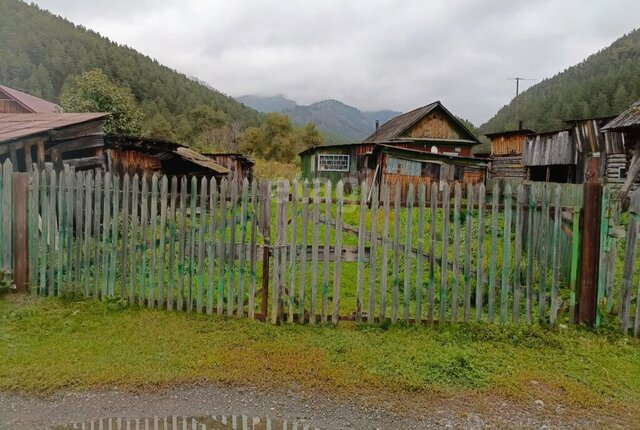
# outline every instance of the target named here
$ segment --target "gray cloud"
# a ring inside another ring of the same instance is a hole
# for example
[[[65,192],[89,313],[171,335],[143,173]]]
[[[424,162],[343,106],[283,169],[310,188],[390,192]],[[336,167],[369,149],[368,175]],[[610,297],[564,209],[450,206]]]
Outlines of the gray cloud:
[[[536,1],[514,0],[431,0],[378,1],[358,0],[308,0],[218,1],[196,0],[35,0],[40,6],[97,31],[115,41],[126,44],[180,71],[204,80],[224,92],[232,95],[255,94],[270,95],[282,93],[300,103],[309,103],[327,98],[334,98],[363,109],[389,108],[405,111],[439,98],[455,113],[480,124],[514,96],[514,84],[506,78],[518,75],[542,80],[574,64],[636,27],[640,8],[638,0],[546,0]]]

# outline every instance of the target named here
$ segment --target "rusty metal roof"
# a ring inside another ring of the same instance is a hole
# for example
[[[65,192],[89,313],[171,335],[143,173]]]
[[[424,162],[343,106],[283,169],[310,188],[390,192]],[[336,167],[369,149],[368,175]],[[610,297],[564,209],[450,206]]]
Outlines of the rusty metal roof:
[[[10,141],[45,133],[70,126],[107,117],[109,113],[44,113],[14,114],[0,114],[0,143],[5,143]]]
[[[61,107],[53,103],[34,96],[2,85],[0,85],[0,90],[22,106],[33,113],[60,113],[63,111]]]
[[[494,137],[506,136],[519,135],[528,135],[537,133],[533,130],[527,129],[522,128],[524,129],[508,130],[499,132],[485,133],[484,135],[489,138]]]
[[[639,100],[611,121],[604,126],[601,130],[606,131],[623,131],[630,128],[640,128],[640,100]]]

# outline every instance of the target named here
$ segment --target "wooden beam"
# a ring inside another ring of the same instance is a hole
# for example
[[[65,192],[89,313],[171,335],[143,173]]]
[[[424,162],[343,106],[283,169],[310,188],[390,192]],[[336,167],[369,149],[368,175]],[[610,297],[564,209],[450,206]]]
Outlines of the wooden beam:
[[[624,203],[632,186],[638,176],[640,172],[640,149],[636,149],[632,151],[632,157],[626,179],[621,188],[619,192],[619,200]]]
[[[45,169],[45,154],[44,141],[39,141],[36,143],[37,155],[37,159],[38,169],[41,171]]]
[[[32,146],[32,142],[25,142],[24,145],[24,158],[26,170],[27,174],[32,172]]]

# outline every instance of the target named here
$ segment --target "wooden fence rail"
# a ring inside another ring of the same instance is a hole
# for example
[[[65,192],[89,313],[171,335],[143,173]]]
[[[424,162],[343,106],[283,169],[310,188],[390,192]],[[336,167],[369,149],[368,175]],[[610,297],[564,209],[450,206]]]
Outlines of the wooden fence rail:
[[[405,196],[397,192],[397,184],[384,184],[370,192],[364,183],[355,195],[345,196],[343,184],[277,181],[245,182],[195,178],[116,176],[100,173],[43,171],[30,174],[27,207],[29,280],[33,290],[43,295],[77,295],[96,298],[118,298],[144,306],[269,320],[275,323],[307,322],[311,324],[349,320],[371,323],[387,320],[420,323],[467,321],[562,324],[573,323],[577,299],[581,206],[575,186],[492,183],[490,195],[484,186],[438,185],[408,187]],[[624,217],[612,209],[605,218],[612,223],[607,234],[615,236],[615,243],[605,248],[599,286],[603,319],[618,313],[621,329],[639,335],[638,289],[640,273],[637,257],[640,196],[633,195],[628,225],[612,225]],[[11,238],[11,195],[12,167],[6,162],[0,176],[0,235]],[[3,270],[11,270],[12,240],[0,240],[0,260]],[[623,267],[621,275],[616,277],[616,265]]]

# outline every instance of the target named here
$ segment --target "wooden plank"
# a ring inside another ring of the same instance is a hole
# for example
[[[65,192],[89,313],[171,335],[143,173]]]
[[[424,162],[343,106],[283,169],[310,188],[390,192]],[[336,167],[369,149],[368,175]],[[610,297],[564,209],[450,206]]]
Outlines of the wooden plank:
[[[374,189],[371,195],[371,241],[369,257],[369,268],[368,301],[367,322],[371,324],[375,322],[375,315],[376,271],[377,248],[378,238],[378,190]]]
[[[331,181],[327,181],[325,185],[325,207],[324,242],[323,269],[322,298],[321,322],[326,323],[328,319],[328,301],[329,279],[329,253],[331,225],[331,211],[332,189],[332,185]]]
[[[156,271],[157,229],[158,196],[158,176],[153,173],[151,180],[151,182],[149,216],[150,229],[149,230],[149,282],[147,306],[151,309],[155,306],[157,279]]]
[[[167,252],[168,268],[168,280],[167,303],[167,309],[172,310],[174,306],[175,289],[177,289],[175,285],[176,259],[175,260],[176,250],[176,243],[178,215],[177,203],[178,195],[178,178],[174,175],[171,179],[170,189],[169,212],[168,218],[169,220],[169,235]]]
[[[547,272],[548,238],[549,202],[549,189],[545,187],[542,192],[542,203],[541,220],[539,224],[539,236],[541,239],[541,249],[540,266],[538,298],[538,317],[540,322],[545,321],[546,309],[546,284]]]
[[[404,321],[408,323],[409,322],[409,318],[411,275],[411,252],[413,240],[413,222],[412,218],[414,199],[414,188],[413,183],[410,183],[408,187],[406,199],[406,210],[404,246],[404,267],[403,276],[404,280],[403,291],[403,313]]]
[[[332,324],[337,325],[339,319],[340,297],[341,255],[342,240],[343,194],[343,182],[339,181],[336,186],[336,219],[335,242],[335,248],[336,258],[334,264],[333,293],[333,305]]]
[[[246,273],[246,259],[247,261],[246,249],[248,226],[247,222],[248,218],[249,190],[249,182],[246,177],[242,183],[241,201],[240,222],[240,240],[239,265],[238,286],[237,290],[238,296],[238,305],[236,313],[237,317],[244,317],[246,312],[244,312]],[[291,303],[293,303],[293,293],[292,291],[291,296]],[[290,307],[290,314],[293,314],[293,309]]]
[[[495,300],[497,284],[497,271],[496,267],[497,263],[497,244],[498,224],[500,193],[500,183],[498,180],[494,180],[492,190],[492,199],[491,234],[491,243],[489,265],[489,280],[488,303],[488,322],[493,323],[495,315]]]
[[[390,212],[389,189],[389,184],[385,182],[382,185],[382,202],[383,206],[382,233],[381,268],[380,281],[380,308],[379,317],[381,322],[386,321],[386,305],[388,282],[388,256],[389,234]]]
[[[638,243],[640,236],[640,191],[635,191],[631,196],[631,203],[629,209],[629,221],[627,229],[622,278],[622,286],[620,294],[620,326],[623,334],[627,334],[630,327],[631,293],[632,289],[637,255]],[[637,318],[634,327],[634,335],[639,335],[635,329],[637,325]],[[635,307],[640,307],[637,303]]]
[[[64,273],[64,284],[66,288],[76,288],[73,277],[74,261],[74,250],[73,246],[74,226],[74,205],[76,201],[75,191],[76,187],[75,180],[75,173],[71,171],[66,172],[67,182],[65,193],[66,215],[66,232],[64,246],[64,252],[66,257]]]
[[[208,241],[207,253],[208,261],[207,303],[206,311],[209,316],[213,313],[214,301],[214,293],[216,285],[215,278],[215,257],[217,254],[216,243],[217,221],[218,190],[216,179],[212,177],[210,181],[209,192],[209,218]],[[252,317],[251,310],[251,296],[250,299],[250,318]]]
[[[472,229],[473,219],[472,215],[474,206],[474,189],[472,184],[467,184],[465,224],[465,252],[464,275],[464,321],[468,322],[470,318],[471,292],[471,257]]]
[[[56,283],[57,287],[56,292],[56,296],[61,296],[64,290],[63,277],[63,268],[64,250],[66,227],[66,202],[65,198],[66,174],[64,171],[60,171],[59,176],[57,192],[57,214],[58,214],[55,245],[56,261]]]
[[[260,305],[262,317],[266,320],[268,312],[269,291],[270,269],[270,254],[269,250],[271,245],[271,180],[264,180],[260,182],[261,208],[261,229],[263,238],[262,275],[261,303]]]
[[[204,265],[204,252],[207,247],[205,240],[205,234],[207,227],[207,212],[208,182],[206,177],[202,177],[200,184],[200,197],[198,218],[197,247],[197,282],[196,305],[196,313],[202,313],[204,305],[204,276],[206,271]],[[196,223],[196,214],[192,214],[193,219],[192,222]]]
[[[509,295],[510,284],[509,281],[511,254],[511,235],[512,213],[512,189],[510,184],[506,183],[504,190],[504,208],[503,231],[502,262],[501,287],[501,323],[506,323],[507,319]]]
[[[184,310],[185,271],[185,259],[186,251],[185,247],[186,237],[186,230],[187,226],[186,222],[187,214],[187,204],[188,182],[187,177],[183,176],[180,179],[180,186],[179,207],[178,211],[179,215],[178,238],[178,248],[177,277],[176,291],[177,297],[176,303],[178,312]]]
[[[310,198],[310,192],[309,183],[306,179],[303,183],[302,198],[301,234],[301,246],[303,250],[306,250],[308,246],[308,229]],[[300,323],[304,322],[305,306],[305,296],[307,268],[307,252],[301,252],[300,257],[300,274],[298,300],[298,315],[302,318]]]
[[[291,231],[290,236],[289,269],[290,269],[289,278],[288,305],[287,304],[288,318],[288,322],[293,324],[293,318],[295,310],[296,271],[297,267],[297,259],[298,257],[296,252],[297,236],[298,188],[300,187],[296,179],[292,183],[292,206],[290,228]],[[240,242],[244,244],[244,239]]]
[[[83,217],[84,215],[83,228],[82,254],[83,259],[82,264],[82,274],[81,274],[84,293],[84,297],[89,297],[91,290],[91,271],[90,267],[91,257],[91,243],[92,239],[91,232],[92,224],[93,194],[94,187],[93,180],[93,173],[88,171],[84,177],[84,197],[83,202],[84,208]]]
[[[533,283],[535,248],[534,244],[535,240],[534,225],[534,217],[536,209],[536,203],[534,197],[533,190],[528,186],[528,195],[527,199],[528,203],[527,214],[527,261],[526,265],[527,269],[526,273],[525,290],[525,316],[526,322],[530,324],[533,320],[534,296]]]
[[[356,281],[356,322],[361,323],[362,321],[364,282],[364,256],[365,234],[366,211],[368,190],[366,181],[361,183],[360,194],[361,198],[359,210],[359,223],[358,246],[358,255]],[[325,260],[328,260],[328,253],[325,248]]]
[[[111,219],[111,237],[109,245],[111,255],[109,265],[109,288],[108,288],[110,297],[115,297],[116,271],[116,267],[121,256],[118,255],[119,222],[120,207],[119,209],[120,201],[120,179],[117,175],[112,178],[113,186],[112,185],[113,192],[112,203],[113,201],[113,209]]]
[[[453,228],[454,234],[453,252],[452,285],[451,295],[452,311],[451,319],[454,323],[458,321],[459,290],[460,272],[460,222],[461,206],[462,190],[459,182],[455,182],[454,187],[454,224]]]
[[[400,247],[400,227],[401,205],[401,187],[399,182],[396,181],[394,193],[394,230],[393,253],[392,278],[393,279],[392,288],[392,302],[391,319],[393,323],[397,322],[399,285],[399,269]]]
[[[523,184],[519,184],[517,188],[516,206],[515,229],[514,259],[513,282],[512,286],[513,290],[513,297],[512,320],[515,324],[519,323],[519,318],[521,306],[521,292],[522,288],[521,283],[522,257],[522,242],[524,226],[524,209],[526,202],[526,198],[525,189]]]
[[[420,183],[418,186],[418,220],[417,243],[416,268],[416,290],[415,315],[414,319],[417,324],[421,324],[422,320],[422,294],[424,285],[423,284],[424,261],[425,235],[425,218],[426,196],[426,187],[424,183]]]
[[[281,208],[281,224],[280,231],[281,233],[280,240],[277,246],[280,253],[278,272],[278,321],[283,321],[284,304],[286,285],[287,241],[288,240],[287,233],[289,206],[289,181],[285,179],[282,183],[281,198],[282,203]]]
[[[159,244],[158,248],[159,252],[158,259],[158,264],[159,268],[158,273],[158,290],[156,299],[158,308],[163,308],[165,303],[166,291],[165,280],[166,262],[166,258],[165,254],[166,250],[166,244],[165,246],[166,236],[167,208],[168,204],[168,179],[166,175],[163,175],[160,180],[160,214],[159,237]]]
[[[484,184],[480,184],[478,188],[478,247],[476,265],[476,285],[475,318],[476,322],[480,322],[482,318],[484,299],[484,292],[485,288],[484,279],[484,257],[485,251],[484,247],[485,227],[485,200],[486,190]]]
[[[558,249],[560,245],[559,240],[561,220],[560,222],[562,194],[562,188],[558,185],[555,189],[554,222],[553,226],[551,247],[552,251],[552,273],[551,298],[549,322],[553,325],[556,321],[557,313],[559,309],[558,297],[560,262],[560,253]]]
[[[129,263],[128,267],[129,271],[129,303],[135,304],[137,279],[136,278],[137,272],[138,252],[137,254],[138,242],[138,206],[140,185],[139,182],[139,176],[135,173],[132,179],[131,188],[132,192],[131,196],[130,213],[131,230],[129,242],[129,248],[128,257]]]
[[[238,190],[238,183],[235,177],[229,184],[230,205],[229,224],[231,249],[230,249],[228,261],[229,272],[227,288],[227,315],[232,316],[234,311],[235,299],[236,295],[235,288],[236,262],[235,255],[236,231],[237,227],[237,212]]]
[[[191,179],[190,196],[189,200],[190,206],[189,216],[190,220],[190,229],[188,237],[188,261],[187,265],[188,269],[187,302],[187,311],[192,312],[194,300],[197,293],[193,291],[196,287],[195,265],[196,261],[195,246],[197,239],[197,213],[196,213],[198,193],[198,181],[196,176],[192,176]],[[233,308],[233,303],[230,304],[231,308]]]
[[[434,182],[431,185],[430,210],[430,216],[431,220],[430,225],[430,242],[429,265],[429,279],[428,302],[427,319],[429,323],[433,323],[434,319],[435,303],[435,280],[436,262],[435,258],[436,250],[437,228],[437,212],[438,190],[438,184]]]
[[[284,233],[283,228],[284,224],[282,219],[284,213],[283,209],[284,205],[284,180],[280,179],[277,183],[276,201],[275,234],[275,241],[273,277],[274,281],[272,291],[272,304],[271,321],[274,325],[280,323],[281,301],[281,289],[280,291],[281,275],[280,270],[282,254],[279,249],[283,244],[283,237]]]
[[[110,238],[111,216],[112,178],[111,174],[107,172],[104,176],[104,205],[102,213],[102,260],[101,264],[102,272],[101,276],[102,284],[101,296],[103,299],[109,296],[108,286],[109,266],[111,256],[109,242]],[[146,221],[141,224],[146,226]]]
[[[250,275],[248,301],[248,316],[251,320],[255,318],[255,301],[257,276],[256,269],[256,263],[258,258],[257,253],[258,247],[257,243],[258,223],[258,210],[259,206],[258,197],[258,183],[256,179],[253,179],[251,186],[251,233],[250,240],[249,263],[249,273]],[[303,236],[306,237],[306,225],[303,229]],[[304,289],[304,285],[300,288]],[[301,316],[304,312],[300,312]]]
[[[127,268],[129,244],[129,220],[131,201],[131,182],[129,174],[125,173],[123,177],[122,196],[122,231],[121,254],[120,286],[120,297],[122,298],[127,297],[128,277],[128,268]]]
[[[572,256],[571,260],[570,277],[570,286],[569,284],[570,292],[570,311],[569,322],[574,324],[575,320],[576,301],[579,261],[580,237],[580,208],[575,206],[573,213],[572,231],[571,252]]]
[[[140,269],[138,287],[138,302],[140,306],[144,306],[145,299],[148,295],[147,288],[147,282],[148,278],[147,271],[147,252],[148,230],[148,208],[149,186],[148,180],[146,176],[142,175],[140,179],[141,181],[141,196],[140,219]]]
[[[29,265],[29,277],[30,285],[34,287],[36,293],[38,293],[39,287],[38,277],[39,273],[39,251],[41,246],[40,225],[39,221],[40,219],[39,199],[40,189],[40,174],[36,171],[32,171],[29,180],[29,185],[30,189],[29,194],[30,197],[28,234],[29,240],[29,254],[30,258]],[[81,284],[81,278],[76,276],[76,282],[79,287]]]
[[[320,188],[319,181],[314,181],[313,200],[313,211],[312,222],[313,226],[312,237],[311,277],[311,281],[309,321],[311,325],[315,324],[316,314],[317,308],[316,299],[318,272],[318,255],[319,233],[318,229],[319,221],[320,197]]]
[[[443,324],[446,320],[447,301],[448,285],[448,255],[449,233],[450,211],[450,192],[449,185],[446,181],[442,186],[442,196],[443,206],[442,225],[441,248],[441,267],[440,302],[439,324]]]
[[[29,241],[30,237],[28,229],[28,224],[29,206],[31,202],[29,186],[29,173],[14,173],[12,180],[12,190],[6,190],[11,191],[13,207],[12,208],[12,239],[13,253],[12,264],[14,269],[12,273],[16,293],[27,293],[29,285]]]
[[[41,228],[39,278],[39,291],[40,295],[46,295],[47,291],[47,275],[48,251],[50,251],[50,245],[48,232],[49,222],[49,194],[51,190],[48,186],[48,178],[49,176],[46,171],[42,170],[40,172],[40,188]],[[85,297],[88,294],[85,288]],[[87,215],[90,217],[90,210]],[[88,282],[88,275],[85,281]]]
[[[216,310],[218,315],[222,315],[224,303],[224,294],[225,296],[224,288],[225,284],[224,280],[225,276],[225,257],[226,247],[223,246],[218,247],[219,255],[218,267],[219,271],[218,276],[218,289]],[[222,243],[226,242],[226,228],[227,206],[227,181],[225,177],[221,181],[219,199],[220,204],[219,205],[220,219],[218,224],[219,230],[218,238]]]

